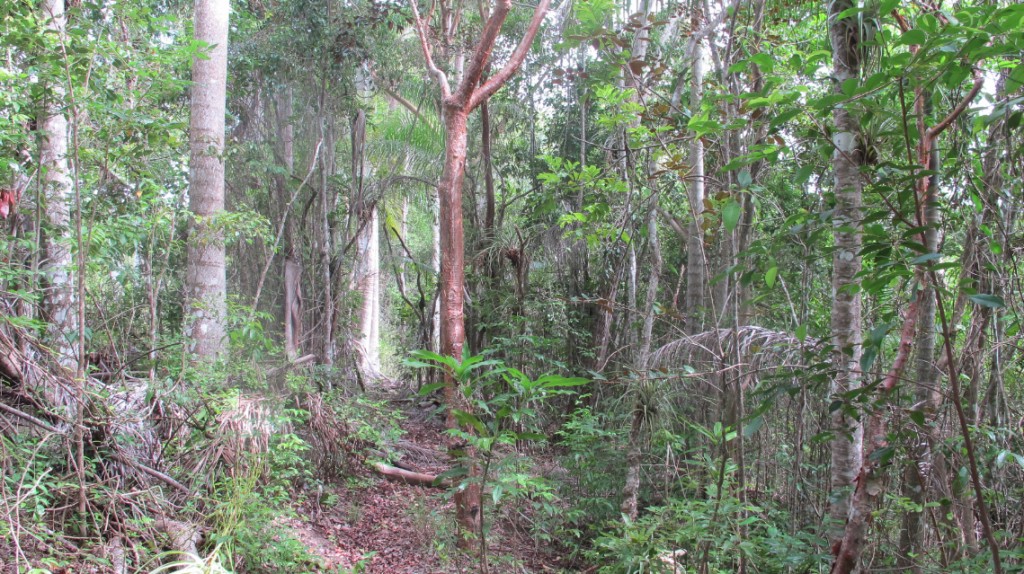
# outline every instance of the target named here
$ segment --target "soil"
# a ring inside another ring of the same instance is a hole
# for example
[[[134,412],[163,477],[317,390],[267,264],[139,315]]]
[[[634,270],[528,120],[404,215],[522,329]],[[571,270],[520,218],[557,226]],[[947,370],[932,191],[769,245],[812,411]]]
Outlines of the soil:
[[[482,571],[478,559],[468,557],[455,549],[454,509],[444,489],[406,484],[384,478],[366,466],[360,468],[342,484],[336,484],[326,492],[299,506],[298,517],[284,522],[312,553],[321,558],[328,572],[338,568],[373,574],[444,574]],[[560,557],[540,546],[510,520],[504,519],[495,524],[489,536],[489,572],[493,574],[571,572],[559,565]],[[437,475],[448,469],[440,418],[419,411],[408,414],[402,424],[405,435],[395,449],[401,453],[400,464],[418,472]]]

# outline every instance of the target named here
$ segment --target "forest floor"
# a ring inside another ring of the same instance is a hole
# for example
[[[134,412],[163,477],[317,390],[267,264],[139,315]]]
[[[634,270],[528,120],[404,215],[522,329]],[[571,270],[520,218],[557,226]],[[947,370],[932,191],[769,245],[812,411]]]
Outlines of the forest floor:
[[[353,474],[328,486],[320,496],[297,504],[297,516],[281,521],[332,573],[337,569],[374,574],[445,574],[479,571],[479,561],[455,550],[454,507],[445,489],[407,484],[385,478],[364,465],[353,469]],[[440,415],[431,415],[431,407],[405,406],[401,425],[404,435],[398,449],[402,454],[402,462],[419,472],[436,475],[446,471],[450,463],[445,455],[444,428]],[[531,537],[515,528],[513,521],[499,519],[489,535],[489,571],[504,574],[520,573],[569,572],[558,565],[560,559],[537,545]]]

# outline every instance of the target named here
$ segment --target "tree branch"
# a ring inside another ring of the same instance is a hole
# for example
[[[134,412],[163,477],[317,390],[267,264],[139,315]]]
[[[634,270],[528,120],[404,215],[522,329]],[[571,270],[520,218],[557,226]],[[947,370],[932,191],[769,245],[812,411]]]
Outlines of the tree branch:
[[[428,120],[420,111],[418,107],[395,91],[389,88],[382,86],[382,89],[387,96],[408,110],[417,118],[424,123],[429,124]]]
[[[413,22],[420,41],[421,47],[428,70],[439,85],[442,93],[442,98],[448,98],[451,94],[447,77],[434,63],[426,35],[425,24],[420,17],[417,6],[417,0],[408,0],[413,13]]]
[[[548,10],[550,0],[541,0],[535,10],[527,30],[509,60],[501,70],[486,80],[486,82],[473,91],[469,101],[469,109],[472,110],[485,101],[507,82],[516,72],[521,65],[529,51],[535,37]],[[477,54],[474,54],[474,59],[470,69],[476,65]],[[478,71],[475,81],[479,81],[480,74]],[[505,2],[498,2],[500,7]]]
[[[936,138],[956,120],[966,109],[979,93],[983,83],[983,78],[980,69],[974,68],[974,83],[970,91],[960,103],[941,121],[926,132],[926,137],[932,139]]]
[[[469,110],[476,106],[471,104],[475,96],[475,92],[492,52],[501,28],[511,9],[511,0],[497,0],[494,11],[487,20],[479,41],[473,51],[468,67],[465,72],[457,91],[454,95],[454,100],[461,106],[470,105]]]

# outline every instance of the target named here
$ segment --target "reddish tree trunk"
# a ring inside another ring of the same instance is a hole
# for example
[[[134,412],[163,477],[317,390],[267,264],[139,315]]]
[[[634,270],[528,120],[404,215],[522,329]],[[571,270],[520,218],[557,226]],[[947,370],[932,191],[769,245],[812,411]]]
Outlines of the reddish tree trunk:
[[[415,0],[410,0],[414,22],[428,70],[441,88],[446,136],[446,153],[443,171],[438,187],[440,240],[441,256],[439,282],[441,344],[440,353],[461,360],[466,337],[464,315],[465,269],[462,193],[467,151],[467,119],[470,112],[488,100],[520,67],[547,11],[550,0],[541,0],[520,42],[499,72],[481,82],[502,26],[512,6],[511,0],[498,0],[487,19],[480,37],[453,92],[447,76],[435,63],[427,40],[426,23],[421,19]],[[460,544],[468,549],[473,536],[481,532],[481,485],[473,480],[477,470],[471,464],[469,480],[473,483],[455,494],[457,520],[461,529]],[[447,373],[445,393],[449,409],[448,428],[458,428],[452,410],[468,410],[456,381]],[[456,23],[446,27],[446,37],[453,35]],[[471,461],[474,454],[470,451],[465,454]]]

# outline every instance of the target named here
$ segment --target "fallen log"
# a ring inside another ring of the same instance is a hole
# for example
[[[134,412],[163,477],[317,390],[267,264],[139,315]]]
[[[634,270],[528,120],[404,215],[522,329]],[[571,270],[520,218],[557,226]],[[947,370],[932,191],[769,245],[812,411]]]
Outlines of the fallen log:
[[[383,463],[378,462],[373,464],[373,468],[388,479],[414,485],[441,488],[447,488],[450,486],[449,481],[445,480],[438,481],[438,478],[434,475],[411,471],[403,469]]]
[[[290,370],[296,368],[312,363],[317,359],[317,355],[313,354],[308,354],[287,363],[287,364],[275,367],[267,371],[265,376],[269,380],[284,374]]]

